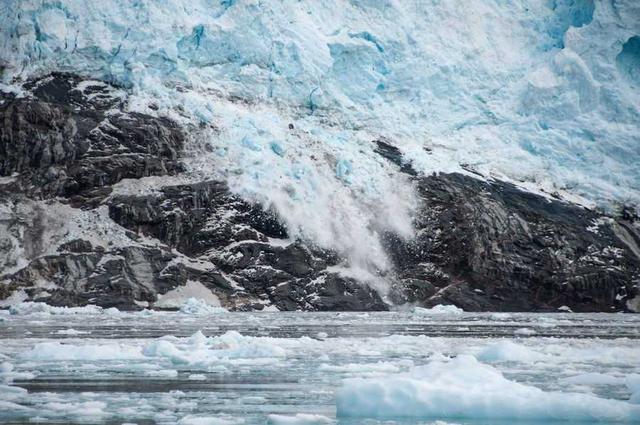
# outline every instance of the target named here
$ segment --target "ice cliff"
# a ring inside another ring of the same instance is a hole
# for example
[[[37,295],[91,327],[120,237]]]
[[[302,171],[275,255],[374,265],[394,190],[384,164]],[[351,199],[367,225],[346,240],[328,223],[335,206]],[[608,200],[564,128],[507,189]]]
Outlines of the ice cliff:
[[[640,203],[640,5],[637,1],[549,0],[514,1],[360,0],[286,1],[242,0],[111,0],[100,2],[77,0],[5,0],[0,7],[0,72],[3,92],[13,91],[19,81],[63,70],[113,83],[130,91],[129,110],[172,119],[189,128],[187,168],[205,178],[224,178],[236,194],[276,209],[293,237],[301,237],[350,255],[352,265],[368,271],[387,268],[388,260],[379,237],[384,231],[410,236],[415,202],[414,184],[373,151],[372,140],[391,140],[419,173],[462,172],[516,181],[526,186],[580,197],[587,202],[611,208],[617,203]]]

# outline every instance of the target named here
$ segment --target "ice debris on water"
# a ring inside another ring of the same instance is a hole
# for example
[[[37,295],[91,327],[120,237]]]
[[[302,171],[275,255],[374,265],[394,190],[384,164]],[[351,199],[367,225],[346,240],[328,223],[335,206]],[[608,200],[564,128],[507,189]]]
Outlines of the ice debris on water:
[[[180,308],[179,311],[181,313],[195,315],[201,315],[216,314],[225,313],[228,311],[224,308],[219,306],[214,306],[209,304],[202,299],[194,298],[188,298]]]
[[[480,363],[474,356],[460,355],[452,359],[443,361],[433,361],[425,366],[417,367],[410,372],[386,377],[365,379],[359,378],[347,379],[336,395],[338,417],[383,418],[457,418],[562,421],[609,421],[634,423],[640,415],[640,405],[620,400],[605,399],[589,394],[547,391],[505,378],[500,371],[491,366]]]
[[[268,424],[273,425],[314,425],[333,424],[335,421],[323,415],[313,414],[299,413],[294,415],[288,415],[272,414],[268,416]]]
[[[412,308],[412,313],[419,315],[458,315],[464,313],[464,310],[460,308],[453,305],[443,305],[439,304],[431,308],[415,307]]]

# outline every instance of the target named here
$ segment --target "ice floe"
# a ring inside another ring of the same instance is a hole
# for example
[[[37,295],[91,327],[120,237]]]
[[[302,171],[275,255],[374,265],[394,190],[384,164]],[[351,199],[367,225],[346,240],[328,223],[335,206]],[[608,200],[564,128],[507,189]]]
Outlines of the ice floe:
[[[408,373],[389,377],[364,379],[356,378],[347,380],[336,396],[338,417],[400,418],[447,418],[555,420],[568,421],[613,421],[633,423],[640,417],[640,406],[629,402],[600,398],[587,394],[544,391],[538,388],[507,379],[500,371],[491,366],[480,363],[474,356],[460,355],[448,361],[434,361],[425,366],[417,367]]]

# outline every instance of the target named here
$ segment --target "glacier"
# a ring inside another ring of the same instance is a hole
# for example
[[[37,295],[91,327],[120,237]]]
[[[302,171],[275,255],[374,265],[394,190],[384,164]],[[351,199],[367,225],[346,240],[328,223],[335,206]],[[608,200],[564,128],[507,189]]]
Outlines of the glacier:
[[[381,241],[386,231],[409,237],[415,200],[410,181],[373,152],[372,140],[391,140],[420,173],[456,171],[506,180],[550,193],[556,192],[604,209],[640,202],[640,5],[637,1],[553,0],[508,1],[496,0],[462,2],[373,0],[274,1],[254,0],[111,0],[103,3],[78,0],[7,0],[0,7],[0,90],[15,91],[22,80],[56,71],[68,71],[113,83],[129,90],[129,110],[170,117],[190,129],[188,169],[198,176],[226,179],[235,193],[277,210],[292,235],[347,254],[357,272],[383,270],[389,265]]]

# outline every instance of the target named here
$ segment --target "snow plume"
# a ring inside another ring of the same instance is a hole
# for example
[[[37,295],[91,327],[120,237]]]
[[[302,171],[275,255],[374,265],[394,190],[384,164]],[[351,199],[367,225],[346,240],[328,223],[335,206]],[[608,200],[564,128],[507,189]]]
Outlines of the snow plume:
[[[130,89],[130,109],[166,115],[200,130],[194,133],[192,170],[205,176],[226,178],[235,192],[278,210],[293,237],[302,237],[344,253],[353,265],[372,271],[389,266],[379,236],[385,230],[409,236],[414,199],[409,181],[374,153],[371,141],[381,136],[393,141],[420,172],[458,171],[471,168],[480,173],[527,182],[549,190],[567,190],[605,206],[614,201],[637,203],[640,199],[640,80],[636,65],[640,62],[640,3],[634,0],[610,2],[587,0],[469,1],[461,7],[459,2],[375,0],[272,1],[244,0],[192,0],[87,2],[83,0],[6,0],[0,8],[0,73],[4,84],[54,70],[70,71],[111,81]]]

